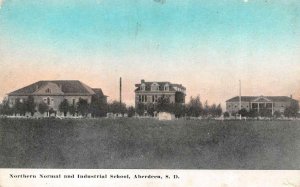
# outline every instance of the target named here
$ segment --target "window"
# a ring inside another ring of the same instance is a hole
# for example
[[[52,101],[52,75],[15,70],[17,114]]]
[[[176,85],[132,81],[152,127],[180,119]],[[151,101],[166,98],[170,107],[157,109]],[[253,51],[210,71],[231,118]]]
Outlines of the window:
[[[44,91],[47,93],[51,93],[51,89],[48,88]]]
[[[164,91],[169,91],[169,85],[167,83],[164,87]],[[178,89],[177,90],[178,92]]]
[[[272,103],[266,103],[266,108],[272,108]]]
[[[158,91],[159,89],[159,85],[157,83],[153,83],[151,86],[151,91]]]
[[[141,102],[147,102],[147,96],[145,95],[141,95]]]
[[[48,96],[47,100],[47,104],[50,105],[50,98]]]
[[[252,103],[252,108],[254,109],[258,108],[258,103]]]
[[[142,84],[141,86],[141,90],[144,91],[145,91],[145,84]]]

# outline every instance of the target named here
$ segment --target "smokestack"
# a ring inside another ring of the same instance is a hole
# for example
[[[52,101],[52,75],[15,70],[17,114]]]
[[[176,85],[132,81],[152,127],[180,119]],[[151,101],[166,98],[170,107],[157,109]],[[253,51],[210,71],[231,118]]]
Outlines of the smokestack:
[[[120,104],[122,104],[122,77],[120,77]]]
[[[239,110],[241,110],[241,80],[239,80]]]

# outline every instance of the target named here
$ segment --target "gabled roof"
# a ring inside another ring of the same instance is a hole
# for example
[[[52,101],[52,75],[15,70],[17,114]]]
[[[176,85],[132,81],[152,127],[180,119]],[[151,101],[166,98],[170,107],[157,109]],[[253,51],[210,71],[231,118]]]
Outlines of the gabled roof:
[[[169,91],[176,91],[175,88],[176,87],[177,87],[183,90],[186,90],[186,88],[180,84],[175,84],[167,81],[157,82],[153,81],[149,82],[142,81],[141,83],[137,84],[134,85],[138,88],[136,88],[135,91],[139,91],[141,87],[142,84],[145,84],[145,91],[149,91],[151,90],[151,86],[153,83],[157,83],[159,86],[159,91],[163,91],[165,85],[169,85]]]
[[[32,84],[24,87],[20,89],[14,91],[8,94],[9,96],[18,95],[34,95],[34,92],[50,83],[56,84],[61,90],[62,91],[64,95],[94,95],[95,93],[95,91],[91,88],[85,84],[77,80],[42,80],[44,81],[39,81]],[[103,91],[100,88],[101,92]]]
[[[96,95],[100,96],[109,97],[105,95],[104,96],[102,89],[100,88],[92,88],[92,89],[95,93]]]
[[[264,98],[271,101],[272,102],[286,102],[297,101],[297,100],[290,98],[292,97],[284,96],[241,96],[242,103],[243,102],[250,102]],[[239,102],[239,96],[236,96],[226,101],[227,102]]]

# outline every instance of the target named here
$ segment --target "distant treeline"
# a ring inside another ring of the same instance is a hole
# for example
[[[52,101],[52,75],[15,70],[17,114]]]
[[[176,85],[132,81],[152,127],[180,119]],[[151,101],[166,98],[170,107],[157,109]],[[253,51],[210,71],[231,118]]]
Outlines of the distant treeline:
[[[216,105],[216,104],[209,105],[207,101],[202,103],[199,96],[191,97],[189,102],[187,104],[175,103],[171,103],[168,97],[161,96],[155,104],[151,103],[140,103],[135,107],[131,106],[127,107],[125,103],[120,103],[119,101],[115,101],[108,103],[104,102],[101,98],[93,97],[90,104],[87,100],[81,99],[75,104],[70,104],[65,98],[59,105],[59,112],[65,116],[70,115],[74,116],[77,115],[86,116],[89,114],[93,117],[103,117],[107,115],[107,113],[120,114],[127,114],[128,118],[135,115],[144,116],[154,116],[159,112],[167,112],[175,114],[176,117],[218,117],[223,114],[226,117],[240,115],[243,117],[250,117],[254,118],[259,116],[264,117],[279,117],[283,116],[288,117],[298,117],[299,105],[298,103],[293,104],[285,109],[283,113],[276,111],[273,112],[266,108],[261,108],[259,112],[253,109],[249,111],[242,109],[236,113],[230,114],[227,112],[223,112],[220,104]],[[8,99],[4,99],[0,105],[0,115],[24,115],[29,112],[32,116],[37,112],[43,115],[46,113],[50,115],[57,112],[48,106],[45,102],[38,103],[34,102],[34,97],[30,96],[24,100],[17,99],[12,107],[11,105],[10,107]]]
[[[208,116],[217,117],[222,115],[222,109],[220,104],[216,105],[217,104],[208,105],[207,100],[203,105],[199,96],[195,97],[191,97],[189,103],[185,104],[177,103],[171,103],[168,97],[163,97],[159,98],[155,104],[149,103],[140,103],[135,107],[131,106],[127,107],[125,103],[121,103],[118,101],[114,101],[109,103],[103,102],[103,100],[97,97],[93,97],[91,103],[88,103],[87,100],[81,99],[75,104],[70,104],[66,99],[62,101],[59,105],[59,112],[63,113],[66,117],[67,114],[72,115],[79,115],[86,116],[90,113],[92,117],[101,117],[106,116],[107,113],[122,114],[127,114],[129,118],[135,115],[144,116],[155,116],[156,113],[161,112],[169,112],[175,114],[176,117],[180,117],[187,116],[191,117]],[[51,114],[56,112],[45,103],[44,102],[38,103],[35,102],[33,97],[29,96],[27,99],[23,100],[17,99],[12,107],[11,105],[10,107],[8,99],[4,99],[0,107],[0,114],[5,115],[24,115],[29,112],[32,115],[38,111],[41,115],[46,113]]]

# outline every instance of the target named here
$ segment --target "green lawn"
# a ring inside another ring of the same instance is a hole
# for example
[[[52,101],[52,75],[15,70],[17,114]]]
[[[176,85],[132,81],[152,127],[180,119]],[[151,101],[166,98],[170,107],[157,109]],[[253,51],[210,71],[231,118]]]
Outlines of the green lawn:
[[[132,119],[127,119],[36,119],[0,119],[0,168],[99,168],[119,168],[188,169],[300,169],[300,121],[190,121],[181,120],[173,121],[160,121],[149,119]]]

